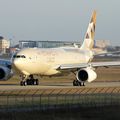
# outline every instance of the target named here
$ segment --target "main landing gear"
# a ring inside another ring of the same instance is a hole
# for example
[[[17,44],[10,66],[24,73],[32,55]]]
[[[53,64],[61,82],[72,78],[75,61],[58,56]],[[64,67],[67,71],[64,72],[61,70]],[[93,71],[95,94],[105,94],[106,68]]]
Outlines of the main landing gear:
[[[83,82],[77,81],[79,80],[74,80],[73,82],[73,86],[85,86],[85,83]]]
[[[20,86],[21,84],[21,86],[32,85],[39,85],[39,83],[38,79],[34,79],[33,75],[30,75],[28,79],[28,76],[21,76]]]

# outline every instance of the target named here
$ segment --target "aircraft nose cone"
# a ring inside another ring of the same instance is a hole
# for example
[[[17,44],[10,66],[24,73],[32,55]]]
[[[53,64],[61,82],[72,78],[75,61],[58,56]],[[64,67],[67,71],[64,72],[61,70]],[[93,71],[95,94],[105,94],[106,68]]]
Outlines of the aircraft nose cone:
[[[20,64],[20,63],[19,59],[14,59],[13,61],[13,65],[17,68],[19,68]]]

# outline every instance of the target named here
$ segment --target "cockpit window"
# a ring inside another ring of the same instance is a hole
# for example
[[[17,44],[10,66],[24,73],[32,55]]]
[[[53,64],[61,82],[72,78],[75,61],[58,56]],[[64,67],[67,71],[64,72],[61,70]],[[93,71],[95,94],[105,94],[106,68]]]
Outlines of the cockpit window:
[[[23,54],[21,57],[22,58],[26,58]]]
[[[14,55],[13,58],[27,58],[23,55]]]

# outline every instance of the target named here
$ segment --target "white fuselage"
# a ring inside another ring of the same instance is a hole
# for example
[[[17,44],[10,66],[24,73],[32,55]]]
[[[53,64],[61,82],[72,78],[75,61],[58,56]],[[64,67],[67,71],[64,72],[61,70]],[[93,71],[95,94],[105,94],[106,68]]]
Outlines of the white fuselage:
[[[68,47],[64,48],[33,48],[29,48],[21,50],[17,53],[13,59],[13,65],[15,69],[21,73],[28,75],[32,74],[47,75],[53,75],[58,73],[60,72],[55,69],[58,65],[67,64],[83,63],[87,63],[93,58],[93,54],[92,51],[88,50],[82,50],[78,48],[70,47],[70,48]],[[25,57],[20,57],[23,56]]]

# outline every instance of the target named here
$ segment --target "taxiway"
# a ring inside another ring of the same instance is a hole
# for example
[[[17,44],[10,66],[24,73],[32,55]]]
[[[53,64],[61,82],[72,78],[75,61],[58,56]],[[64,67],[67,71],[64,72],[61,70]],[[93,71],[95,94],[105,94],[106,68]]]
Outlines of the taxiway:
[[[55,89],[59,88],[57,89],[61,88],[59,89],[72,88],[89,88],[104,87],[120,87],[120,82],[98,82],[86,83],[86,86],[73,86],[72,83],[68,82],[62,83],[57,83],[59,82],[55,83],[43,82],[39,85],[37,86],[30,86],[32,85],[25,86],[21,86],[18,84],[0,84],[0,91],[5,91],[9,90],[7,91],[12,90],[28,90],[43,89]]]

